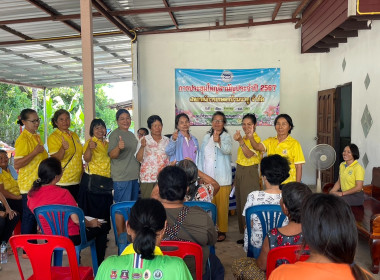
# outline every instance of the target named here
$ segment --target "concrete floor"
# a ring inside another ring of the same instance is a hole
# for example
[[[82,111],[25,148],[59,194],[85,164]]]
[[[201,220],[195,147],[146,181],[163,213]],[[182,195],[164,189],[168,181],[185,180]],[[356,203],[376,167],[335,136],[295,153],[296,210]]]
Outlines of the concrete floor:
[[[237,219],[237,215],[233,216],[230,216],[229,225],[230,232],[228,233],[225,241],[216,244],[216,253],[221,260],[225,268],[226,273],[225,275],[225,279],[234,279],[231,272],[231,264],[233,259],[237,258],[244,257],[245,253],[241,245],[236,244],[236,240],[243,238],[238,232]],[[364,268],[368,270],[371,263],[368,243],[360,237],[359,239],[359,244],[357,253],[355,258],[355,262]],[[0,279],[7,279],[11,280],[16,279],[21,279],[17,267],[14,256],[9,256],[7,264],[1,264],[2,268],[0,272]],[[111,231],[109,235],[110,239],[106,253],[107,256],[117,254],[117,249],[114,242],[113,232]],[[25,278],[29,277],[32,273],[31,267],[29,261],[24,259],[20,258]],[[90,249],[85,249],[82,254],[82,261],[84,266],[91,266],[91,262]],[[380,280],[380,275],[373,275],[375,278]],[[64,263],[68,261],[64,259]],[[21,254],[20,250],[18,254]]]

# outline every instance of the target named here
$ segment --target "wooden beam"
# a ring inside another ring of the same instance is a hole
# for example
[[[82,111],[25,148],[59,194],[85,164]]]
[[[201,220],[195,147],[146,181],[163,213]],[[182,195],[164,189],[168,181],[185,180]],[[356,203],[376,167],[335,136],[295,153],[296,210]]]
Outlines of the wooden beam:
[[[346,30],[362,30],[371,29],[371,23],[370,25],[368,21],[363,21],[350,20],[346,21],[338,27]]]
[[[331,32],[330,33],[329,35],[333,36],[335,38],[343,38],[354,37],[358,37],[358,32],[357,30],[353,30],[347,31],[340,29],[336,29]]]
[[[0,79],[0,83],[10,84],[13,85],[24,86],[34,88],[45,89],[46,87],[38,85],[26,83],[18,82],[13,81],[4,79]]]
[[[96,0],[92,0],[92,5],[107,19],[113,24],[126,35],[130,38],[132,39],[135,37],[134,34],[131,33],[125,25],[118,20],[113,17],[102,5],[102,3],[101,3]]]
[[[240,24],[221,25],[217,26],[211,26],[203,27],[189,28],[179,29],[163,30],[143,31],[138,33],[138,35],[162,34],[169,33],[187,32],[200,31],[215,30],[226,29],[237,28],[246,27],[257,26],[275,24],[288,23],[295,22],[299,19],[286,19],[282,20],[269,21],[255,22],[251,22]]]
[[[326,53],[330,52],[330,49],[326,48],[322,48],[312,47],[305,52],[306,53]]]
[[[303,8],[308,4],[310,0],[303,0],[292,15],[292,18],[296,18]]]
[[[323,42],[328,44],[331,43],[347,43],[347,38],[335,38],[331,36],[327,36],[320,40]]]
[[[177,30],[179,28],[178,23],[175,17],[174,16],[173,12],[169,12],[170,18],[171,16],[172,21],[174,24]],[[169,5],[168,3],[167,0],[162,0],[166,8],[167,7],[168,9]]]
[[[225,6],[223,9],[223,24],[226,25],[226,12],[227,8]],[[225,5],[227,1],[225,0],[223,0],[223,2]]]
[[[338,48],[339,44],[337,43],[326,43],[319,41],[321,42],[316,43],[314,46],[318,48]]]
[[[296,30],[297,29],[302,25],[302,23],[306,21],[318,7],[322,4],[324,0],[317,0],[310,9],[309,9],[304,13],[302,14],[302,18],[299,20],[295,26]]]
[[[272,15],[272,21],[274,21],[281,7],[282,3],[277,3],[277,4]]]

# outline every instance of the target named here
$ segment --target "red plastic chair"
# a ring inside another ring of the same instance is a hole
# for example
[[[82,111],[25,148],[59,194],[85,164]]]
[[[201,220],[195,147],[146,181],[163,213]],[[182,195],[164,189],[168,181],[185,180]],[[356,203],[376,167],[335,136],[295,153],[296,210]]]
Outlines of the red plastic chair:
[[[8,240],[11,246],[15,257],[21,278],[23,280],[25,279],[21,268],[17,251],[17,248],[22,248],[28,256],[33,270],[33,275],[27,278],[31,280],[39,279],[50,280],[56,279],[63,280],[94,280],[93,271],[91,267],[78,267],[75,248],[73,242],[66,237],[53,235],[27,234],[25,235],[19,235],[13,236]],[[52,255],[55,248],[61,248],[66,249],[70,267],[63,267],[51,266]],[[40,244],[30,243],[31,240],[42,241]]]
[[[298,261],[306,261],[310,256],[309,248],[307,246],[303,251],[302,249],[302,245],[291,245],[287,246],[281,246],[270,250],[267,257],[267,261],[266,276],[268,280],[272,271],[277,267],[277,263],[279,260],[284,261],[287,263],[292,264]]]
[[[196,280],[202,280],[203,270],[203,254],[202,247],[198,244],[192,242],[170,241],[161,241],[160,247],[164,255],[175,256],[182,258],[182,259],[187,256],[194,256],[195,260],[196,268]]]

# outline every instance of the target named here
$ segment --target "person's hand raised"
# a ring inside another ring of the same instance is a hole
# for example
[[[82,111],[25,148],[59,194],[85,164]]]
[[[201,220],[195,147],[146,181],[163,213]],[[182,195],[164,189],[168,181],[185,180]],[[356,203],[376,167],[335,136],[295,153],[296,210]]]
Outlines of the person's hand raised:
[[[119,136],[118,148],[121,150],[123,150],[125,147],[125,142],[123,141],[121,136]]]
[[[90,140],[88,146],[91,150],[95,149],[97,147],[97,143],[95,142],[91,139]]]
[[[213,136],[213,141],[219,143],[220,141],[220,132],[214,131]]]
[[[70,149],[69,148],[69,144],[65,139],[63,135],[62,137],[62,146],[64,150]]]
[[[141,145],[142,147],[146,147],[147,142],[146,141],[145,137],[144,135],[141,139]]]
[[[235,141],[239,141],[238,142],[242,139],[241,133],[240,135],[240,130],[236,130],[236,131],[233,137]]]
[[[176,141],[178,137],[178,130],[174,130],[176,131],[172,134],[172,137],[173,141]]]

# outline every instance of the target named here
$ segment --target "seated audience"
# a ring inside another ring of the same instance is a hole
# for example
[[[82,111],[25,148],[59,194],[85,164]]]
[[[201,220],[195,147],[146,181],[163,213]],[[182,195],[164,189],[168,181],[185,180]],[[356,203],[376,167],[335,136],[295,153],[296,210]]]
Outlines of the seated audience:
[[[257,205],[280,204],[281,194],[280,185],[289,175],[290,168],[287,159],[279,155],[272,155],[262,159],[260,166],[260,169],[265,188],[263,191],[254,191],[249,194],[247,198],[247,201],[243,210],[242,215],[245,216],[245,212],[247,208]],[[251,220],[251,224],[253,224],[251,237],[251,241],[248,241],[248,234],[246,228],[244,232],[244,250],[248,252],[248,242],[249,242],[256,248],[260,248],[262,245],[262,233],[260,220],[256,215],[252,215]]]
[[[273,271],[268,280],[299,280],[303,279],[314,280],[320,279],[331,280],[355,280],[373,279],[370,275],[359,267],[354,261],[355,254],[358,240],[358,234],[354,217],[350,208],[343,200],[333,195],[323,194],[312,194],[303,204],[301,216],[302,226],[302,231],[304,238],[304,244],[308,244],[310,251],[310,258],[304,262],[297,262],[293,264],[282,265]]]
[[[234,276],[241,280],[254,279],[265,279],[265,273],[267,261],[267,257],[270,250],[277,247],[290,245],[301,244],[303,240],[301,225],[301,210],[303,201],[312,194],[311,190],[304,184],[296,182],[292,182],[282,186],[282,196],[280,203],[283,212],[288,218],[289,222],[286,226],[270,230],[264,240],[261,252],[259,257],[256,261],[255,259],[246,257],[233,262],[232,269]]]
[[[62,171],[61,162],[57,159],[51,156],[50,158],[43,160],[38,167],[38,179],[33,184],[32,188],[28,194],[28,206],[34,214],[34,209],[40,206],[57,204],[73,206],[77,207],[76,201],[69,191],[56,185],[62,176]],[[88,240],[95,238],[96,248],[98,261],[99,265],[104,259],[106,247],[108,227],[95,218],[89,221],[85,218],[86,228],[86,235]],[[79,220],[77,215],[72,215],[68,225],[68,230],[69,238],[73,241],[74,245],[79,245],[81,241],[79,233]],[[45,234],[51,234],[50,228],[47,222],[42,218],[41,224]]]
[[[7,243],[9,239],[12,235],[12,233],[18,222],[21,216],[11,209],[4,196],[0,192],[0,245],[3,241]]]
[[[214,196],[219,190],[220,186],[215,180],[198,169],[196,165],[192,160],[184,159],[178,163],[178,167],[182,168],[185,172],[187,176],[187,184],[188,188],[187,193],[185,197],[185,201],[202,201],[211,202]],[[199,182],[197,181],[199,177]]]
[[[159,173],[158,178],[159,199],[165,208],[167,216],[167,227],[165,231],[164,240],[186,241],[195,242],[202,246],[203,254],[203,279],[224,279],[224,268],[219,259],[214,254],[210,254],[209,246],[215,245],[217,238],[217,233],[213,222],[209,215],[199,207],[188,207],[183,204],[187,188],[187,180],[186,173],[180,168],[176,166],[167,166]],[[184,258],[195,280],[195,266],[194,259]]]
[[[16,171],[12,165],[8,165],[9,159],[6,151],[0,149],[0,193],[2,193],[7,200],[8,203],[11,208],[19,213],[21,218],[23,213],[22,198],[18,184],[17,179],[18,179],[18,175]]]
[[[343,156],[344,162],[341,163],[339,169],[339,176],[338,180],[330,191],[331,194],[341,197],[344,200],[351,206],[358,206],[363,205],[364,201],[363,182],[364,184],[365,171],[363,167],[359,164],[358,160],[360,156],[358,147],[354,144],[350,144],[344,148],[343,152]]]
[[[111,256],[106,259],[99,268],[95,280],[109,279],[172,279],[187,280],[192,279],[191,275],[183,260],[177,257],[164,256],[159,246],[165,231],[166,223],[166,215],[165,210],[161,203],[154,199],[140,199],[133,206],[130,213],[129,220],[126,222],[128,234],[132,237],[132,243],[122,252],[121,256]],[[136,278],[136,275],[141,277]]]

